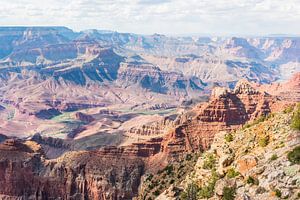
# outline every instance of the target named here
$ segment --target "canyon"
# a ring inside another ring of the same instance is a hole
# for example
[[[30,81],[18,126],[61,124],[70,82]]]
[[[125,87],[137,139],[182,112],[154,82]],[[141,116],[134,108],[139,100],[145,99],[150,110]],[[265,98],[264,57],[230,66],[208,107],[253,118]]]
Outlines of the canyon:
[[[199,165],[204,157],[195,158],[215,149],[221,133],[243,132],[245,128],[262,120],[267,120],[280,112],[278,121],[291,117],[284,113],[287,109],[293,109],[300,98],[300,66],[299,62],[300,42],[299,37],[179,37],[156,34],[150,35],[94,30],[76,32],[65,27],[0,27],[0,198],[13,200],[22,199],[139,199],[170,198],[165,194],[175,186],[182,192],[189,182],[190,170],[194,171],[202,176],[202,172],[192,168],[195,164]],[[170,176],[176,174],[179,178],[161,185],[162,188],[147,185],[151,177]],[[170,171],[181,170],[180,175]]]
[[[156,124],[156,129],[166,130],[167,126],[169,131],[159,136],[159,134],[153,134],[145,128],[138,132],[130,133],[131,134],[152,136],[152,138],[142,142],[137,142],[121,147],[109,146],[94,150],[76,150],[71,141],[66,141],[62,139],[45,138],[36,134],[32,139],[24,140],[13,138],[4,140],[0,145],[1,159],[1,185],[5,186],[0,189],[3,198],[17,198],[22,197],[30,199],[58,198],[69,199],[130,199],[138,195],[139,186],[144,173],[156,171],[179,159],[186,154],[199,150],[203,151],[208,150],[213,143],[215,134],[221,131],[231,131],[240,128],[245,123],[275,112],[281,111],[289,105],[293,105],[268,94],[256,90],[252,84],[245,80],[241,80],[233,90],[219,87],[214,88],[212,95],[209,101],[196,106],[187,113],[183,113],[173,120],[163,118],[161,123]],[[76,113],[77,118],[91,121],[95,119],[86,115]],[[58,151],[63,151],[53,157]]]

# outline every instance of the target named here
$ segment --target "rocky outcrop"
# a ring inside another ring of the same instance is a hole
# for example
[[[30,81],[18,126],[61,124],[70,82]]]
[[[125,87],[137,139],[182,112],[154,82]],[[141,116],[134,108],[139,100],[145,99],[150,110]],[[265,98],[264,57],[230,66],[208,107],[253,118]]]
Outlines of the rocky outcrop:
[[[168,116],[166,117],[165,117],[161,120],[145,124],[144,124],[141,126],[137,126],[130,128],[127,132],[127,134],[130,134],[147,136],[164,135],[168,129],[169,129],[174,126],[174,117],[177,117],[175,116]]]
[[[0,150],[9,152],[14,151],[20,151],[29,153],[33,153],[32,149],[31,149],[20,141],[21,140],[15,139],[8,139],[6,140],[2,143],[0,145]]]
[[[199,78],[193,77],[187,77],[180,73],[174,72],[163,71],[159,68],[151,63],[141,62],[130,62],[128,63],[122,63],[120,68],[118,72],[118,78],[117,82],[124,87],[132,84],[136,84],[143,88],[153,92],[164,94],[174,94],[174,92],[181,93],[185,93],[188,91],[192,92],[194,90],[199,92],[203,90],[205,85]]]
[[[245,128],[230,132],[220,132],[216,134],[210,149],[199,158],[195,168],[181,185],[186,189],[188,184],[196,184],[198,188],[203,188],[207,189],[200,192],[198,198],[201,199],[205,193],[206,198],[219,199],[225,196],[225,193],[235,199],[252,199],[256,200],[263,199],[263,200],[280,198],[287,199],[298,199],[300,181],[299,179],[300,173],[300,169],[299,164],[292,162],[289,158],[288,154],[298,148],[300,143],[299,136],[300,132],[291,128],[290,123],[291,113],[286,113],[280,112],[259,123],[254,123]],[[231,157],[230,161],[225,166],[223,161]],[[169,199],[176,199],[176,195]],[[212,165],[207,167],[208,162]],[[231,194],[227,194],[230,189]],[[210,193],[206,193],[208,189]]]
[[[264,93],[260,92],[254,88],[251,83],[245,80],[239,81],[233,91],[218,87],[213,90],[211,98],[209,102],[199,106],[194,109],[195,115],[191,118],[189,118],[185,121],[181,121],[180,125],[178,126],[169,134],[165,138],[163,146],[172,154],[176,154],[181,151],[192,151],[198,149],[208,149],[213,140],[215,134],[223,129],[229,131],[240,127],[247,122],[255,119],[261,116],[265,116],[275,110],[283,109],[281,102],[276,98]]]
[[[56,158],[60,156],[65,152],[73,150],[72,143],[71,141],[67,141],[59,138],[46,137],[42,137],[41,135],[37,133],[38,134],[33,135],[30,141],[36,142],[37,144],[41,145],[44,154],[46,158],[53,159],[51,158]]]
[[[153,138],[145,142],[135,143],[131,145],[123,147],[116,147],[112,146],[108,147],[105,147],[99,150],[99,154],[103,155],[108,156],[108,155],[113,157],[118,156],[128,156],[145,158],[147,159],[157,154],[162,151],[161,146],[162,138]]]
[[[76,112],[75,115],[75,119],[81,121],[85,123],[89,123],[95,120],[91,115],[85,114],[81,112]]]
[[[0,146],[0,197],[14,199],[26,198],[27,199],[83,199],[100,199],[104,200],[111,199],[130,199],[137,194],[141,176],[144,169],[144,165],[141,159],[127,155],[118,155],[110,156],[103,152],[92,151],[88,152],[68,152],[58,159],[50,160],[45,160],[42,154],[33,152],[23,148],[24,144],[14,141],[8,141]]]
[[[299,102],[300,100],[300,72],[296,73],[295,73],[291,79],[285,82],[281,83],[273,83],[269,85],[262,85],[258,88],[261,90],[267,91],[269,93],[282,99],[293,102]]]
[[[61,114],[61,112],[54,108],[48,108],[50,109],[45,109],[41,110],[36,113],[35,114],[36,117],[42,119],[50,119]]]

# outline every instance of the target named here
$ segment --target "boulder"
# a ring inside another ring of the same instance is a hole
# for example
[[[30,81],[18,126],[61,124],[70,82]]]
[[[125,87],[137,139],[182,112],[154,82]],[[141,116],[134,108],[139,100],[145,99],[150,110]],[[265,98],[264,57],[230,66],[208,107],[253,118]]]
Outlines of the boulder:
[[[248,155],[246,155],[240,158],[236,161],[237,169],[243,176],[247,176],[249,171],[255,167],[257,166],[257,158],[254,156]]]

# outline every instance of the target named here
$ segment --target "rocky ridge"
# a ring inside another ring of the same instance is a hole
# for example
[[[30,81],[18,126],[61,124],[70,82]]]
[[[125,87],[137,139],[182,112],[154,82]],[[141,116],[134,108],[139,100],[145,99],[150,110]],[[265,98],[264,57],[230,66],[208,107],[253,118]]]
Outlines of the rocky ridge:
[[[194,169],[181,184],[185,189],[180,199],[185,199],[193,193],[196,197],[191,199],[299,199],[299,191],[300,176],[299,159],[298,164],[288,158],[288,153],[293,151],[300,146],[300,132],[291,128],[290,124],[292,114],[285,111],[274,114],[268,118],[259,120],[235,131],[222,131],[216,134],[210,149],[199,158]],[[156,199],[178,199],[175,194],[175,190],[172,186]],[[194,187],[194,192],[190,189]]]
[[[215,135],[220,131],[231,131],[239,128],[248,121],[252,121],[260,116],[266,116],[272,112],[283,108],[284,102],[268,94],[256,90],[251,83],[243,80],[239,82],[233,90],[216,87],[209,102],[199,105],[189,112],[181,115],[171,123],[173,127],[164,136],[152,138],[144,142],[136,142],[130,145],[122,147],[105,147],[98,150],[84,151],[69,151],[71,146],[59,139],[43,138],[37,135],[29,142],[10,139],[1,144],[0,148],[1,162],[0,166],[1,184],[7,186],[0,189],[0,193],[6,198],[10,197],[14,199],[25,197],[32,198],[42,198],[47,197],[69,199],[85,198],[90,199],[131,199],[138,195],[138,191],[143,174],[147,171],[155,173],[160,169],[164,168],[168,171],[168,164],[180,159],[188,153],[206,150],[213,148]],[[224,160],[225,166],[232,161],[232,155]],[[171,124],[166,122],[161,124],[160,129]],[[86,119],[86,115],[76,114],[84,119]],[[23,190],[18,189],[18,185],[24,186]],[[49,159],[48,155],[54,155],[53,159]],[[60,151],[53,153],[53,148]]]
[[[183,151],[204,150],[209,148],[213,140],[215,134],[219,131],[224,130],[228,130],[228,131],[236,129],[240,127],[248,121],[251,121],[261,116],[265,116],[275,111],[283,109],[286,102],[282,102],[278,99],[266,93],[259,92],[248,82],[244,80],[238,82],[233,91],[225,88],[215,88],[212,93],[211,99],[208,103],[198,106],[193,111],[195,116],[191,117],[182,117],[181,121],[170,134],[167,135],[164,143],[165,147],[164,149],[169,149],[171,154],[173,150],[175,154],[179,151]]]

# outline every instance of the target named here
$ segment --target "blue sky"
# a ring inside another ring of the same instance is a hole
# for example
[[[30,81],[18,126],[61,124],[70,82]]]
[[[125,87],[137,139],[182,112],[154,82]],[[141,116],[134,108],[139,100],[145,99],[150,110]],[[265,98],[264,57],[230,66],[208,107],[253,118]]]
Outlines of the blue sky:
[[[11,25],[37,25],[41,26],[52,25],[60,25],[67,26],[75,30],[91,29],[91,28],[148,34],[158,33],[169,34],[189,34],[198,33],[224,35],[232,34],[237,35],[291,34],[300,34],[300,0],[50,0],[0,0],[1,5],[0,12],[0,25],[4,26]]]

